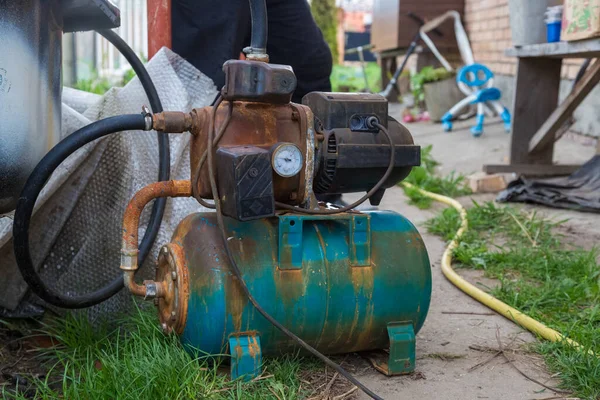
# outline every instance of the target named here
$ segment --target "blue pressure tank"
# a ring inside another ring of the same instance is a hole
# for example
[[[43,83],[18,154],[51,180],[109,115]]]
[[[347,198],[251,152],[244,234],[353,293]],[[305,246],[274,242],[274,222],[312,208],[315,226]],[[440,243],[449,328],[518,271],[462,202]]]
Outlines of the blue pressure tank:
[[[432,284],[430,264],[424,243],[416,228],[400,214],[388,210],[364,213],[348,213],[324,216],[311,216],[292,214],[247,222],[226,219],[229,244],[249,290],[261,306],[274,318],[298,336],[321,352],[331,354],[390,348],[389,374],[405,373],[414,370],[414,337],[423,324],[429,307]],[[214,213],[199,213],[188,216],[180,223],[164,253],[172,256],[159,258],[159,276],[169,269],[185,275],[185,282],[180,280],[179,303],[169,326],[181,335],[181,341],[191,349],[211,354],[232,354],[232,376],[257,374],[261,355],[298,351],[298,345],[260,315],[244,294],[232,271],[221,240]],[[161,320],[169,322],[169,316],[165,301],[161,298],[159,308]]]

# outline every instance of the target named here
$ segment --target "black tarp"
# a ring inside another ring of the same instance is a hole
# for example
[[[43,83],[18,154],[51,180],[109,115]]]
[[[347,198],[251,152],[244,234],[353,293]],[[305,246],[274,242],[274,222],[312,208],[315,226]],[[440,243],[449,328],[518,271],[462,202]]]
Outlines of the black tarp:
[[[510,183],[505,191],[501,192],[497,199],[501,202],[522,202],[542,204],[551,207],[572,209],[589,212],[600,212],[600,155],[596,155],[579,169],[568,177],[551,178],[547,179],[531,180],[522,177]]]

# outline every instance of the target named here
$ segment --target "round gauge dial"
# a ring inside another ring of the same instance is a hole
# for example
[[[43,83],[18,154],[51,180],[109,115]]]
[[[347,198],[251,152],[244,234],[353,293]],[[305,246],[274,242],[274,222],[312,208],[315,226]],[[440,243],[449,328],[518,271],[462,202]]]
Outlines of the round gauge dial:
[[[303,163],[303,157],[300,149],[295,144],[289,143],[284,143],[278,145],[273,152],[272,159],[272,164],[273,168],[277,174],[283,177],[291,177],[297,174],[301,171]]]

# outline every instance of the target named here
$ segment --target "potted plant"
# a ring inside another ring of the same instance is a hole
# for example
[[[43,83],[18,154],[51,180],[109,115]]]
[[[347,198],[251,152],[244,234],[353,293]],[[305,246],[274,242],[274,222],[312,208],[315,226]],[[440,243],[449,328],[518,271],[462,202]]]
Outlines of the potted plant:
[[[458,87],[455,80],[455,73],[442,68],[434,68],[429,66],[422,69],[411,77],[411,86],[416,105],[421,106],[425,105],[430,117],[434,121],[440,121],[443,115],[453,106],[465,97]]]

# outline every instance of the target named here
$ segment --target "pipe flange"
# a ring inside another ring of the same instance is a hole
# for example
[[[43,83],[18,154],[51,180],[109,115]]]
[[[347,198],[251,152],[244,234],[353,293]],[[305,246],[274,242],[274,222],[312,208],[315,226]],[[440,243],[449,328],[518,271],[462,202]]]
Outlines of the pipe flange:
[[[182,334],[186,323],[188,308],[189,284],[188,269],[185,260],[185,253],[182,247],[173,243],[169,243],[161,248],[158,258],[158,263],[156,271],[156,282],[160,282],[163,292],[157,303],[159,317],[162,328],[165,333],[169,333],[174,332],[179,335]]]

